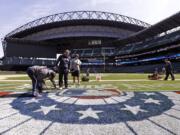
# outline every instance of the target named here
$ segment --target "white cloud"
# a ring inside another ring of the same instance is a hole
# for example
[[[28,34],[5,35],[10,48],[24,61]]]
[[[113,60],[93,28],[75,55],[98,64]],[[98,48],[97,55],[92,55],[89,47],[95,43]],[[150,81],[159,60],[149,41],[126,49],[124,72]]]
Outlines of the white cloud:
[[[56,12],[58,7],[57,3],[54,3],[53,0],[48,0],[44,1],[38,0],[40,1],[37,1],[31,5],[28,5],[24,7],[22,7],[22,11],[21,11],[20,15],[13,18],[13,22],[7,20],[7,23],[1,24],[0,27],[1,31],[0,36],[0,38],[4,38],[4,36],[8,34],[10,32],[18,27],[19,27],[24,24],[44,16],[46,16],[50,14],[52,14]],[[4,55],[3,52],[1,42],[0,45],[0,58]]]
[[[83,9],[98,10],[112,12],[121,14],[136,18],[151,24],[157,23],[159,21],[179,11],[179,7],[180,1],[178,0],[90,0],[87,2],[82,2],[81,7]]]
[[[153,24],[179,11],[180,0],[87,0],[35,0],[37,1],[32,1],[31,4],[23,5],[21,8],[21,12],[18,12],[18,15],[14,16],[10,15],[8,9],[5,13],[10,16],[11,20],[12,21],[6,20],[4,20],[0,22],[0,30],[1,28],[0,38],[4,37],[6,34],[18,27],[24,24],[39,18],[45,16],[66,11],[81,10],[92,10],[103,11],[112,12],[120,14],[125,15],[139,19],[148,23]],[[1,52],[0,50],[0,54],[1,56]]]
[[[29,5],[24,11],[24,15],[25,13],[28,17],[28,20],[30,20],[38,18],[52,14],[54,14],[56,11],[57,13],[58,5],[55,1],[54,3],[53,0],[47,0],[45,1],[38,1],[34,4],[33,5]]]

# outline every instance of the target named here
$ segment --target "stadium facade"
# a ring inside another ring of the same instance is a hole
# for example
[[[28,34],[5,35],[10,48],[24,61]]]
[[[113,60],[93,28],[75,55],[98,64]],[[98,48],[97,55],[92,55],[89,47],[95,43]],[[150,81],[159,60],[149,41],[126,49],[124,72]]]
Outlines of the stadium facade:
[[[171,59],[175,68],[175,72],[180,72],[180,12],[177,13],[163,20],[156,24],[152,25],[130,17],[112,13],[95,11],[75,11],[73,12],[68,12],[47,16],[28,23],[18,28],[6,35],[3,41],[4,57],[1,63],[2,64],[1,69],[12,70],[25,70],[28,66],[35,65],[41,65],[54,66],[57,55],[62,53],[66,49],[70,49],[72,55],[78,53],[83,63],[82,67],[84,70],[88,68],[92,69],[93,72],[152,72],[156,68],[162,69],[164,59]]]

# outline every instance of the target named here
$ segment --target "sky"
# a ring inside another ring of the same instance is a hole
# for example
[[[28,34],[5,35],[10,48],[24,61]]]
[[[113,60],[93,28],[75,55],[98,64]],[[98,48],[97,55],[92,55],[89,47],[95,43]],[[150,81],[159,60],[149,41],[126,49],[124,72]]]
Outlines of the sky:
[[[65,12],[70,11],[89,10],[90,11],[104,11],[116,13],[132,17],[141,20],[150,24],[154,24],[180,11],[180,0],[0,0],[1,4],[0,5],[0,39],[1,39],[7,34],[18,27],[24,24],[44,16],[51,15],[57,13]],[[1,41],[0,44],[0,59],[4,55],[2,50]]]

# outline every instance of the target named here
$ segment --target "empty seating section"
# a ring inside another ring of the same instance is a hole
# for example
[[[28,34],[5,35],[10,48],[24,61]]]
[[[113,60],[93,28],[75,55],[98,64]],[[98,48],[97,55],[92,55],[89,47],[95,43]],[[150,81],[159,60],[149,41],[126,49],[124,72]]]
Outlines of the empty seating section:
[[[104,52],[102,53],[106,55],[104,56],[110,56],[114,55],[114,49],[105,49],[103,50]]]
[[[93,56],[102,56],[101,49],[97,48],[95,49],[93,49]]]
[[[53,66],[55,65],[56,59],[49,59],[51,60],[44,59],[30,58],[13,57],[6,57],[3,61],[3,63],[9,65],[9,64],[12,65],[10,64],[17,65],[40,65]]]
[[[75,54],[79,54],[81,58],[82,57],[100,57],[109,56],[113,56],[115,53],[115,48],[95,48],[91,49],[93,48],[90,48],[86,49],[73,49],[71,54],[74,55]]]
[[[141,64],[145,62],[159,61],[165,59],[177,60],[180,59],[180,52],[179,54],[167,55],[152,57],[143,59],[131,60],[133,59],[129,60],[131,59],[127,60],[125,60],[119,59],[121,60],[116,60],[116,65],[123,65],[136,64],[140,63]]]
[[[131,52],[132,52],[132,51],[134,47],[134,45],[126,45],[126,46],[118,50],[117,55],[121,55],[128,54]]]
[[[140,51],[158,47],[163,46],[163,45],[177,41],[180,41],[180,31],[176,31],[176,32],[171,33],[167,35],[159,37],[156,37],[152,39],[150,39],[147,41],[142,42],[138,43],[132,44],[127,45],[122,48],[123,47],[119,48],[119,49],[116,53],[116,55],[124,55],[129,54],[136,53]]]

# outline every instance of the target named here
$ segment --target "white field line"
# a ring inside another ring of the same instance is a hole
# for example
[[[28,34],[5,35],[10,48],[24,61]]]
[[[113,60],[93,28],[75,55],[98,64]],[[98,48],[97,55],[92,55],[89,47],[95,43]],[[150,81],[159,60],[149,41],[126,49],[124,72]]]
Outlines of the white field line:
[[[10,77],[27,77],[27,75],[0,75],[0,80],[2,80],[6,79]]]
[[[149,81],[161,81],[166,82],[162,80],[154,80],[140,79],[126,79],[124,80],[99,80],[101,81],[94,80],[90,80],[90,82],[136,82]],[[31,80],[1,80],[0,78],[0,82],[31,82]],[[176,81],[180,81],[180,79],[176,79]],[[72,82],[72,80],[68,80],[71,82]],[[56,81],[58,81],[57,79]],[[171,81],[170,79],[169,81]]]

